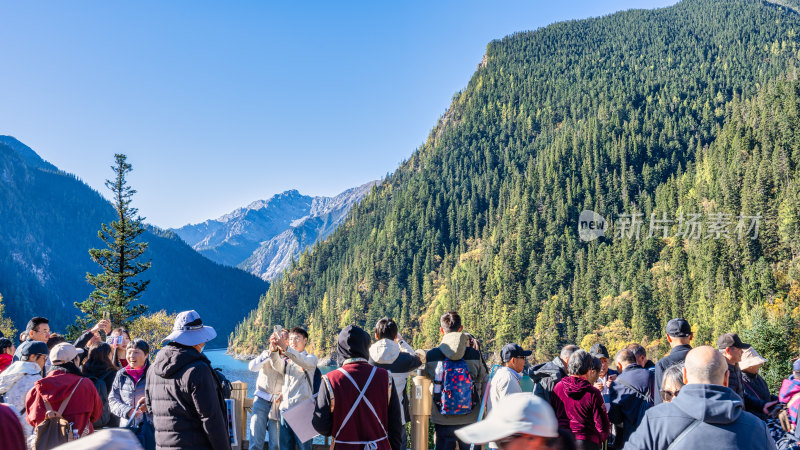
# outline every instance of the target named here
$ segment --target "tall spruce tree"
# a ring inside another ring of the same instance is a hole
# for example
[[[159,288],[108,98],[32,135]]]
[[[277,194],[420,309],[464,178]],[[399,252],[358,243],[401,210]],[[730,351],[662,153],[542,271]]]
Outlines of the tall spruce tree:
[[[131,206],[132,196],[137,192],[127,184],[126,175],[133,170],[123,154],[115,154],[115,165],[111,167],[115,175],[114,179],[105,181],[105,185],[113,192],[113,202],[118,218],[109,224],[102,224],[98,235],[108,248],[88,250],[92,259],[102,267],[103,271],[95,275],[87,273],[86,280],[96,288],[87,299],[75,304],[86,316],[75,321],[77,330],[84,330],[103,318],[104,313],[108,313],[113,326],[124,326],[129,324],[132,319],[146,311],[147,305],[133,304],[145,290],[150,281],[136,278],[151,266],[151,262],[137,262],[148,247],[148,243],[136,240],[144,232],[143,217],[138,216],[138,209]]]

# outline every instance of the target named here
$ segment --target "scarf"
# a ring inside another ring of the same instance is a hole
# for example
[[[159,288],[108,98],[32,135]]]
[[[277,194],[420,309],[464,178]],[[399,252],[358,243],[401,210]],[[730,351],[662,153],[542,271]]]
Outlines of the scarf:
[[[139,368],[133,368],[132,366],[128,366],[125,368],[126,372],[134,381],[134,385],[138,383],[139,380],[143,377],[147,367],[146,365]]]

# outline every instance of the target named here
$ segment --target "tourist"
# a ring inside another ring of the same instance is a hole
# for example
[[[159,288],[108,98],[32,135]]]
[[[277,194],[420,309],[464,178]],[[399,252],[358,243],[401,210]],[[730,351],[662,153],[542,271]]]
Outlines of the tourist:
[[[260,450],[264,449],[265,438],[268,438],[269,450],[279,450],[279,408],[281,392],[284,380],[283,372],[275,369],[270,358],[273,349],[268,348],[257,357],[249,362],[249,370],[258,373],[250,426],[251,437],[249,444],[251,449]],[[288,330],[278,326],[279,339],[288,340],[289,334]]]
[[[690,343],[693,338],[693,333],[688,322],[682,318],[674,318],[669,321],[665,329],[667,340],[671,347],[670,353],[656,363],[654,375],[655,391],[660,391],[664,371],[670,366],[683,362],[685,356],[692,348]],[[655,403],[658,404],[662,401],[660,396],[655,398]]]
[[[42,379],[42,374],[49,351],[45,343],[38,341],[31,340],[21,343],[19,351],[21,359],[11,364],[0,376],[0,393],[4,398],[4,402],[12,406],[15,412],[18,413],[25,437],[29,440],[32,435],[33,427],[25,420],[24,415],[27,394],[33,387],[38,380]]]
[[[150,348],[145,340],[138,339],[128,343],[125,359],[129,364],[116,372],[109,397],[109,403],[111,411],[119,420],[119,426],[126,427],[131,422],[135,424],[142,421],[146,412],[145,399],[145,391],[147,375],[150,364],[148,359]]]
[[[27,324],[25,332],[21,333],[20,338],[21,343],[28,340],[33,340],[43,342],[47,342],[50,335],[49,319],[37,316],[32,318]],[[18,361],[21,357],[19,351],[19,347],[13,356],[13,361]],[[49,368],[49,363],[45,366]]]
[[[549,401],[559,422],[559,427],[571,431],[575,438],[579,449],[599,449],[602,443],[608,439],[610,434],[610,425],[601,394],[593,385],[597,379],[601,362],[580,348],[571,355],[567,365],[568,376],[563,378],[555,387]]]
[[[314,392],[313,379],[318,360],[316,356],[308,353],[305,349],[308,342],[308,334],[306,330],[300,327],[294,327],[286,339],[273,334],[270,338],[271,359],[273,368],[284,374],[284,378],[281,390],[281,399],[279,408],[281,416],[279,431],[280,450],[292,450],[296,445],[299,450],[310,450],[312,446],[311,440],[302,442],[291,427],[283,417],[283,413],[291,407],[311,398]]]
[[[717,341],[717,345],[720,352],[725,358],[728,364],[729,378],[728,387],[732,390],[744,400],[745,409],[750,412],[763,413],[762,418],[769,414],[769,410],[777,403],[777,400],[763,400],[753,393],[745,390],[742,373],[739,366],[744,350],[748,349],[752,346],[741,341],[737,334],[733,333],[726,333],[719,337]]]
[[[205,325],[197,312],[191,310],[178,313],[172,331],[164,340],[169,342],[157,354],[146,378],[145,386],[146,410],[152,414],[155,431],[155,438],[158,449],[199,449],[230,450],[226,407],[220,384],[209,361],[202,351],[206,343],[218,336],[213,328]]]
[[[325,436],[333,436],[331,448],[383,450],[401,450],[401,429],[403,428],[402,407],[391,377],[387,370],[369,364],[369,355],[370,335],[362,329],[354,325],[349,325],[340,332],[337,339],[337,354],[341,361],[341,366],[324,376],[316,402],[312,423],[315,430]]]
[[[434,397],[432,404],[431,421],[434,425],[436,440],[435,450],[451,449],[466,445],[456,437],[455,430],[477,421],[482,393],[481,385],[486,381],[488,372],[479,351],[469,346],[470,337],[463,330],[461,318],[457,312],[451,310],[440,317],[441,344],[427,352],[424,375],[433,381]],[[453,386],[456,391],[462,394],[451,402],[442,402],[442,391],[445,386]],[[470,377],[459,376],[457,380],[455,375],[463,373],[465,367]]]
[[[727,387],[729,371],[725,358],[716,350],[709,346],[699,346],[686,354],[683,375],[686,384],[672,401],[649,409],[641,423],[626,444],[625,450],[653,449],[691,450],[775,449],[776,445],[763,422],[753,415],[745,411],[742,399]]]
[[[109,402],[109,396],[116,377],[117,370],[112,363],[112,350],[110,345],[102,341],[91,347],[81,369],[83,375],[92,381],[103,403],[103,412],[101,418],[92,424],[95,430],[107,427],[115,427],[119,426],[119,418],[111,413]]]
[[[395,321],[389,318],[382,318],[375,325],[375,337],[376,341],[369,349],[369,362],[375,366],[389,371],[393,379],[394,385],[402,405],[403,413],[401,418],[403,424],[410,421],[409,401],[406,392],[407,379],[411,372],[422,365],[422,361],[411,346],[404,340]],[[401,429],[401,447],[406,449],[407,441],[407,435],[405,425]]]
[[[48,411],[62,411],[63,418],[72,424],[73,431],[79,436],[84,436],[90,434],[94,431],[92,424],[102,417],[103,409],[102,401],[91,381],[83,377],[76,364],[82,350],[68,343],[60,343],[49,352],[49,359],[51,363],[47,376],[35,382],[33,387],[28,393],[26,399],[26,418],[28,423],[35,428],[46,419]]]
[[[561,349],[560,354],[551,361],[532,367],[529,374],[534,383],[534,393],[549,403],[550,396],[554,387],[562,378],[567,376],[567,372],[566,367],[570,357],[579,347],[575,345],[571,344],[565,346]]]
[[[622,447],[641,421],[646,410],[653,406],[654,402],[651,390],[651,372],[638,365],[636,355],[628,349],[621,349],[615,356],[615,363],[619,371],[619,375],[609,388],[611,401],[611,407],[609,413],[609,420],[621,428],[621,433],[616,436],[615,445],[618,449]]]
[[[664,372],[664,374],[661,385],[662,387],[659,393],[663,403],[664,402],[669,403],[677,396],[684,385],[683,374],[683,369],[684,365],[682,362],[668,367]]]

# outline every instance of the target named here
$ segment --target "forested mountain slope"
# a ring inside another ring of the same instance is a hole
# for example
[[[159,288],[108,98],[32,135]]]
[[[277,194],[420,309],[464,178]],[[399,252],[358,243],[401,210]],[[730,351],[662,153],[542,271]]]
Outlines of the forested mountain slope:
[[[354,322],[370,327],[383,315],[394,316],[419,347],[438,343],[438,315],[452,308],[461,311],[467,328],[495,351],[511,340],[535,349],[537,358],[547,358],[564,343],[612,338],[652,342],[671,317],[684,316],[695,325],[697,341],[713,341],[720,332],[749,327],[755,316],[788,316],[800,302],[797,241],[798,163],[796,83],[775,81],[796,78],[800,16],[784,7],[753,0],[685,0],[672,7],[655,10],[631,10],[599,18],[559,23],[531,32],[518,33],[488,44],[485,60],[419,149],[352,211],[344,224],[328,239],[300,258],[288,275],[276,281],[231,338],[236,350],[245,351],[261,346],[274,323],[308,325],[318,353],[330,351],[341,326]],[[587,243],[578,238],[578,219],[582,210],[593,210],[615,224],[604,237]],[[640,214],[645,223],[638,238],[614,235],[625,230],[623,214]],[[690,213],[699,213],[703,228],[700,238],[684,233]],[[651,212],[676,222],[649,236]],[[763,215],[757,239],[748,219],[738,230],[738,216]],[[726,235],[717,232],[718,213],[726,214]]]

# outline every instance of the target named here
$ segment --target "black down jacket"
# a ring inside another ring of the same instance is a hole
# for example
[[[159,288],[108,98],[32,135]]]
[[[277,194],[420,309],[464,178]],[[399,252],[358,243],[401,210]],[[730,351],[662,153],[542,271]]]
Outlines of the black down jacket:
[[[154,362],[148,372],[145,392],[148,411],[152,414],[155,430],[157,449],[199,449],[230,450],[228,434],[227,415],[219,383],[207,358],[195,349],[175,343],[170,343],[159,351]]]

